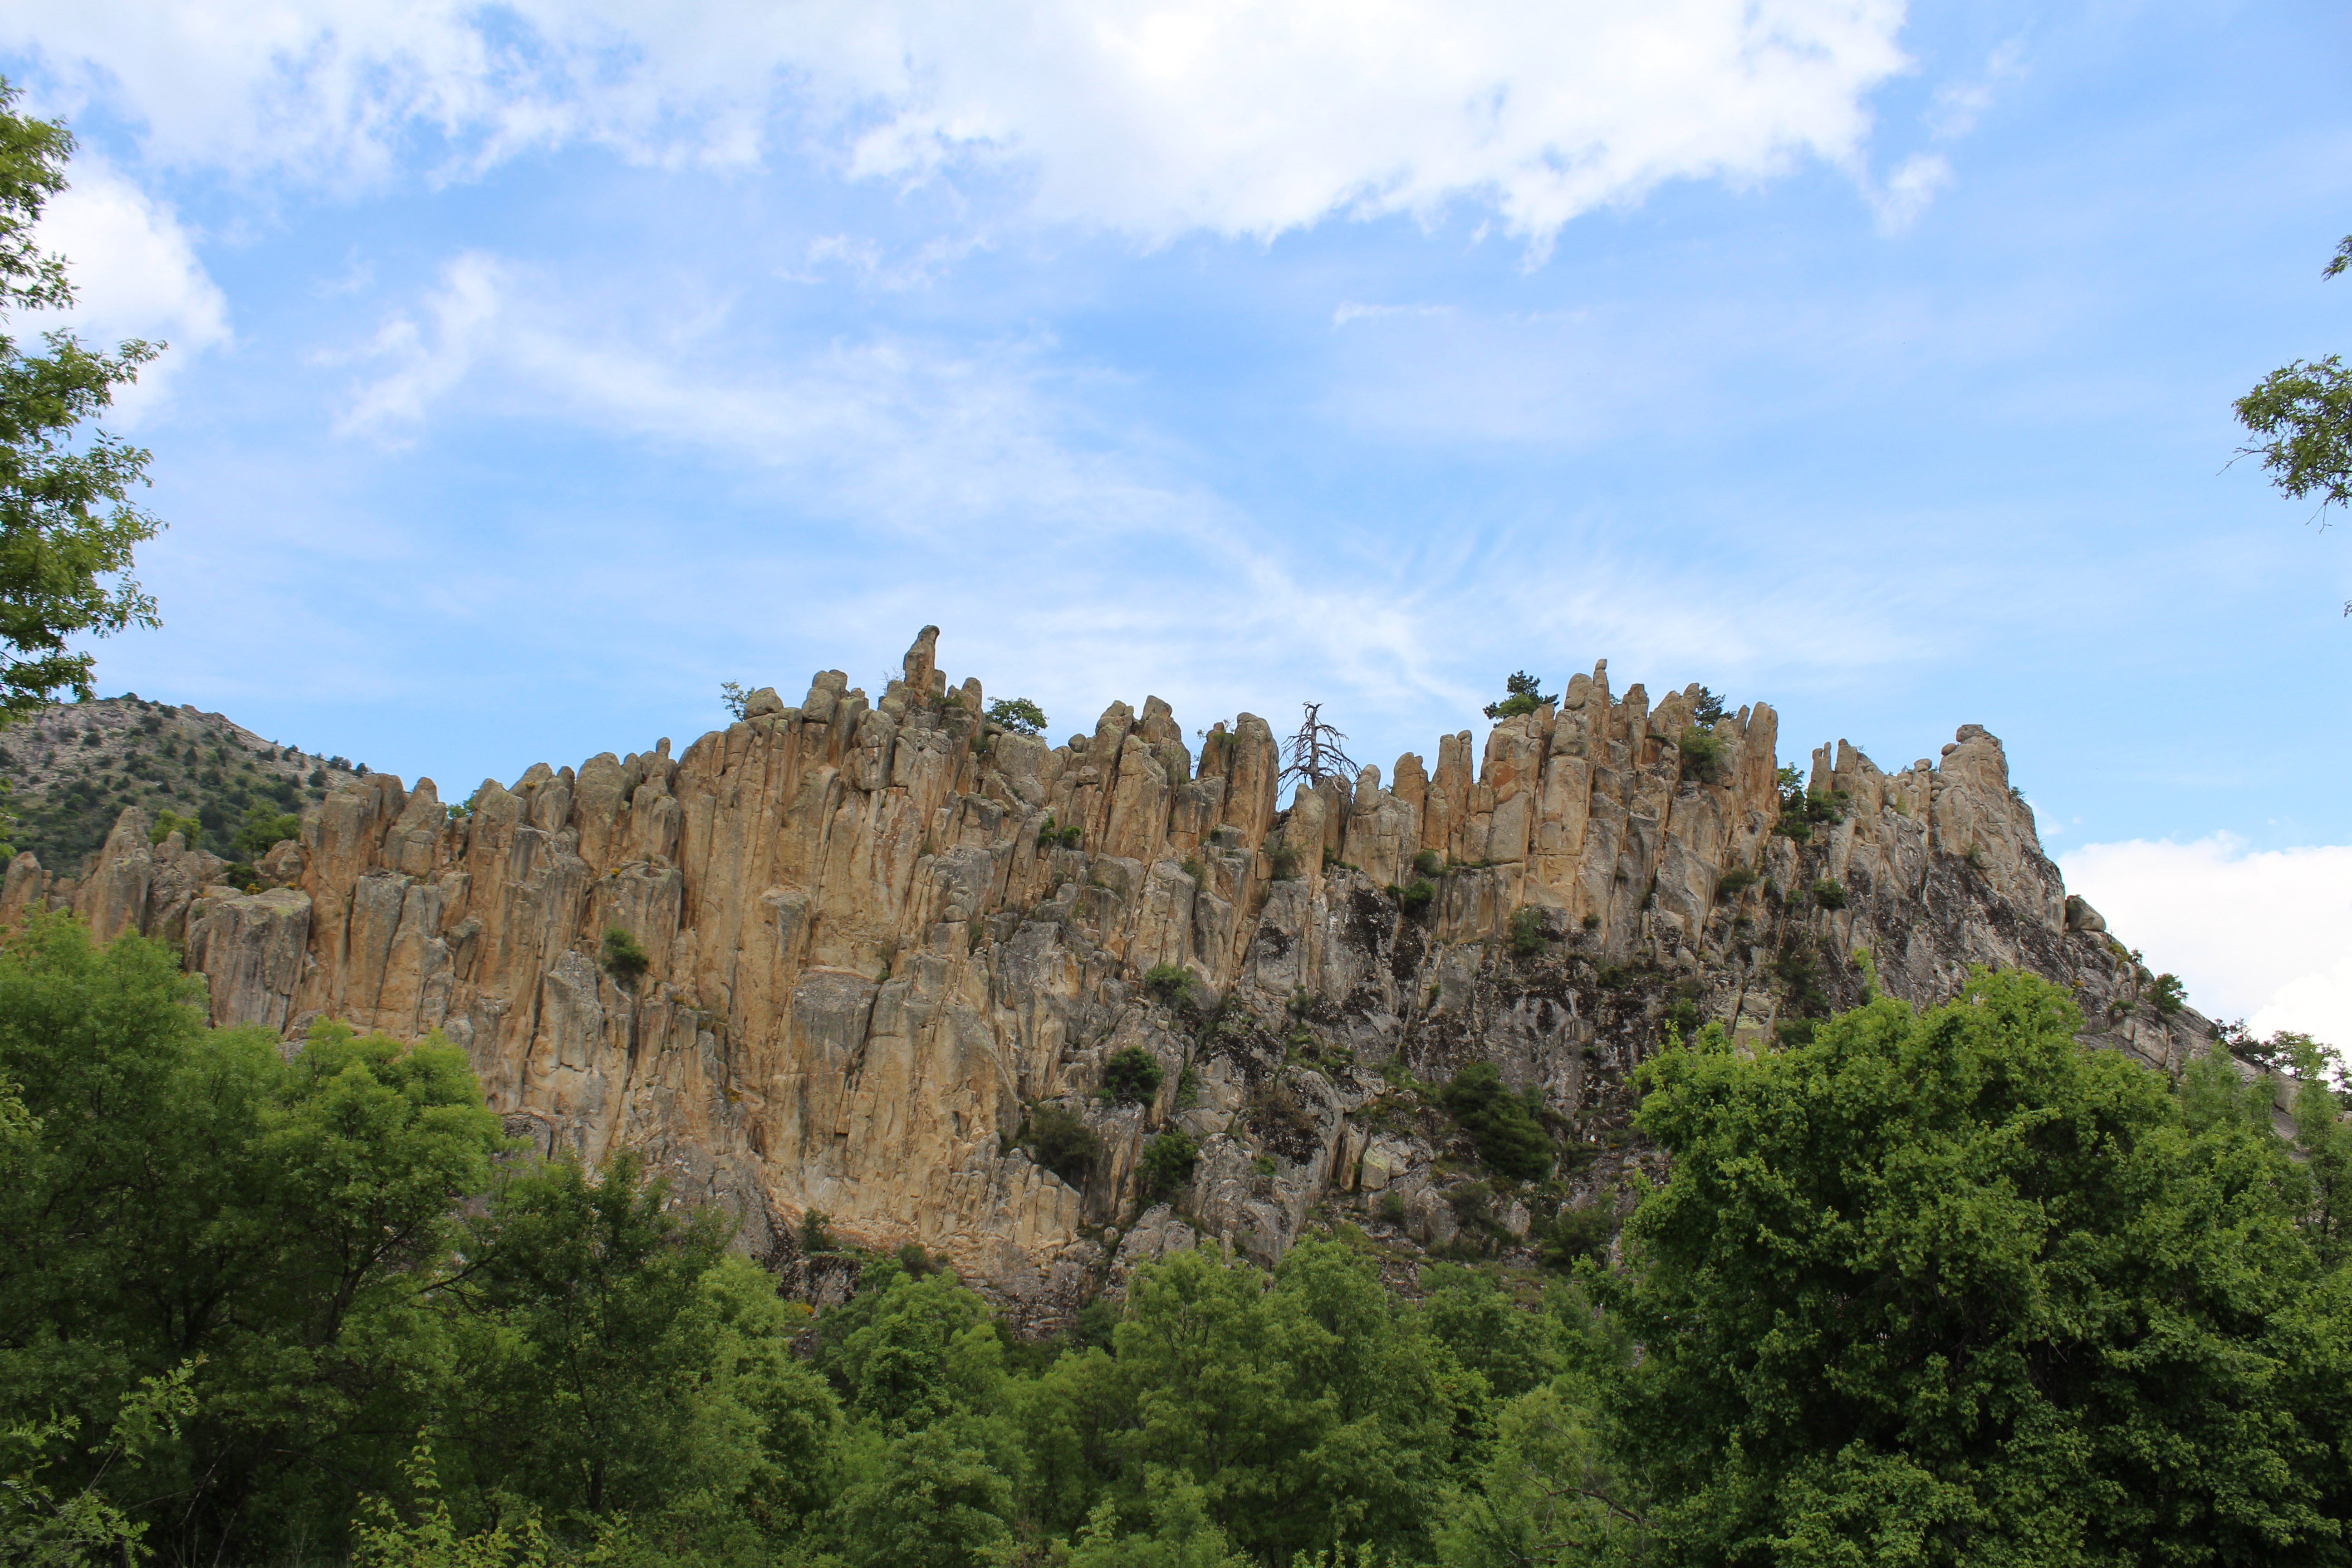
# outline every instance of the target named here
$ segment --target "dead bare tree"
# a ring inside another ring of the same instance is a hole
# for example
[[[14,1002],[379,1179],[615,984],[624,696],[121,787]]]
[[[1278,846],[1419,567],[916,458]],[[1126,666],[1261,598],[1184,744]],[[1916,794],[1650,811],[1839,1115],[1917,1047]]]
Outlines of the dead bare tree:
[[[1343,750],[1345,734],[1319,719],[1319,703],[1303,703],[1304,716],[1300,728],[1285,742],[1288,759],[1280,777],[1282,784],[1297,778],[1310,789],[1328,775],[1350,776],[1360,770]]]

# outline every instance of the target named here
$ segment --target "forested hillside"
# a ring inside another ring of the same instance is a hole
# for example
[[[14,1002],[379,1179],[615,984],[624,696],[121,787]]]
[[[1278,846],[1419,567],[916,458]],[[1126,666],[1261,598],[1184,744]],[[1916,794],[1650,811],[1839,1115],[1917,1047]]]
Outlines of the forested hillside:
[[[1,1556],[40,1563],[835,1564],[845,1568],[1265,1564],[2342,1563],[2352,1499],[2352,1139],[2325,1088],[2305,1086],[2289,1141],[2274,1127],[2269,1092],[2210,1055],[2172,1076],[2077,1042],[2074,1004],[2032,974],[1979,973],[1937,1009],[1873,999],[1776,1053],[1739,1050],[1713,1025],[1644,1066],[1638,1123],[1672,1173],[1635,1205],[1619,1246],[1556,1252],[1547,1275],[1431,1260],[1390,1289],[1361,1229],[1340,1220],[1265,1268],[1202,1246],[1142,1266],[1053,1338],[1025,1339],[919,1246],[861,1255],[804,1221],[805,1253],[856,1271],[855,1297],[814,1314],[730,1246],[735,1222],[625,1148],[593,1164],[520,1152],[456,1048],[317,1024],[290,1056],[268,1029],[206,1026],[200,990],[164,944],[129,933],[99,949],[70,916],[34,914],[0,945],[0,1072],[7,1080],[0,1203]]]
[[[142,700],[133,693],[115,698],[45,707],[0,736],[0,775],[9,788],[0,804],[15,815],[13,848],[36,853],[47,866],[70,872],[101,846],[123,808],[135,805],[158,817],[167,812],[184,823],[190,844],[234,863],[257,858],[237,842],[237,830],[256,805],[286,815],[324,799],[329,789],[365,775],[365,766],[277,744],[218,714]]]

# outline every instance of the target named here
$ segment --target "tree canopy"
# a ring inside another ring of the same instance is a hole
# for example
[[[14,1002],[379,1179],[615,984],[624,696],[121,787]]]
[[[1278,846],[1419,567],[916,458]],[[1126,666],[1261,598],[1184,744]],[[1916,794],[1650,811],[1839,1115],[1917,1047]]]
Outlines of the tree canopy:
[[[163,525],[129,498],[146,479],[151,454],[89,425],[165,345],[131,340],[109,352],[88,347],[68,331],[44,332],[41,353],[26,353],[13,332],[0,331],[0,724],[23,718],[66,691],[90,698],[93,655],[69,650],[73,639],[158,624],[154,603],[130,576],[134,551]],[[33,119],[14,112],[19,92],[0,78],[0,321],[17,311],[63,308],[74,300],[63,258],[38,250],[32,232],[48,199],[63,190],[74,140],[61,121]]]
[[[2332,1096],[2307,1130],[2324,1157],[2299,1163],[2270,1124],[2268,1083],[2245,1086],[2224,1057],[2196,1063],[2178,1084],[2119,1055],[2077,1045],[2080,1020],[2063,991],[2028,973],[1977,974],[1956,1002],[1923,1014],[1883,999],[1819,1026],[1810,1045],[1753,1058],[1730,1048],[1718,1029],[1652,1064],[1639,1124],[1672,1154],[1674,1173],[1628,1226],[1632,1266],[1611,1294],[1645,1359],[1614,1393],[1625,1462],[1643,1478],[1654,1548],[1663,1562],[2135,1563],[2340,1562],[2352,1495],[2344,1441],[2352,1415],[2352,1288],[2317,1217],[2338,1208],[2327,1151],[2342,1146]]]

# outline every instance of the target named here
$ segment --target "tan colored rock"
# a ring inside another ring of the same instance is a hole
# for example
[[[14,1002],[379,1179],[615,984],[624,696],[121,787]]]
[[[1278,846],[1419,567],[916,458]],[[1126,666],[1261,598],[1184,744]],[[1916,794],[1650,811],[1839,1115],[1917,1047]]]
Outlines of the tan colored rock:
[[[741,721],[694,741],[486,782],[453,816],[432,784],[375,775],[335,791],[258,869],[273,888],[256,896],[216,885],[221,865],[128,811],[79,883],[17,856],[0,888],[0,921],[65,903],[105,936],[133,929],[181,940],[211,988],[213,1019],[295,1032],[322,1015],[415,1039],[437,1028],[466,1047],[494,1106],[549,1150],[660,1149],[688,1192],[739,1209],[752,1246],[788,1251],[791,1224],[815,1208],[855,1241],[921,1240],[1042,1322],[1093,1277],[1189,1243],[1195,1231],[1162,1213],[1098,1244],[1080,1226],[1125,1223],[1121,1184],[1157,1127],[1185,1125],[1204,1151],[1188,1205],[1206,1240],[1269,1258],[1335,1194],[1397,1194],[1415,1235],[1438,1238],[1455,1224],[1424,1147],[1354,1121],[1391,1058],[1439,1077],[1476,1048],[1567,1116],[1585,1116],[1654,1043],[1657,1010],[1591,1001],[1580,963],[1685,977],[1741,1040],[1764,1040],[1784,1000],[1732,922],[1764,905],[1717,897],[1726,867],[1753,867],[1791,896],[1790,919],[1832,952],[1867,949],[1886,989],[1919,1002],[1950,995],[1971,963],[2029,963],[2074,984],[2113,1043],[2153,1062],[2185,1060],[2196,1039],[2147,1010],[2088,906],[2069,905],[1993,737],[1964,726],[1942,763],[1886,773],[1843,742],[1815,756],[1816,777],[1849,796],[1850,816],[1801,847],[1774,831],[1777,715],[1757,703],[1716,726],[1728,762],[1717,784],[1678,777],[1694,689],[1612,700],[1605,663],[1570,679],[1554,706],[1400,759],[1387,788],[1376,768],[1300,791],[1283,817],[1276,738],[1253,714],[1211,729],[1194,757],[1165,701],[1116,702],[1069,744],[982,731],[978,680],[950,689],[927,627],[877,702],[822,670],[798,709],[755,691]],[[1044,1101],[1077,1106],[1107,1140],[1109,1173],[1076,1192],[1010,1143]],[[1154,965],[1177,964],[1251,1027],[1214,1051],[1139,983]],[[1093,1106],[1107,1053],[1131,1043],[1168,1065],[1160,1104]],[[1424,848],[1453,861],[1428,911],[1408,918],[1390,896]],[[1524,961],[1496,941],[1523,906],[1545,910],[1546,954]],[[625,985],[602,967],[604,934],[617,926],[649,955],[646,973]],[[1812,910],[1801,891],[1825,874],[1847,888],[1845,910]],[[1268,881],[1276,824],[1302,874]],[[1292,1110],[1267,1121],[1267,1085],[1282,1084]],[[1189,1064],[1195,1099],[1180,1110],[1174,1084]]]

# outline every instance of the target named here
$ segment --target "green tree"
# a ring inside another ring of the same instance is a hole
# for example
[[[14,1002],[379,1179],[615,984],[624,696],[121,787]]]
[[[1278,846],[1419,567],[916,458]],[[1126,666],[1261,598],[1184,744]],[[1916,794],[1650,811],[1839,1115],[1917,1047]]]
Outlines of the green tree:
[[[2222,1060],[2199,1062],[2178,1087],[2125,1057],[2078,1046],[2079,1018],[2063,991],[2031,974],[1978,973],[1957,1001],[1922,1015],[1884,999],[1820,1025],[1809,1045],[1752,1057],[1731,1050],[1718,1026],[1649,1065],[1639,1123],[1671,1155],[1671,1176],[1629,1222],[1633,1268],[1613,1296],[1646,1355],[1616,1403],[1632,1461],[1654,1494],[1645,1515],[1664,1562],[2200,1563],[2340,1561],[2352,1494],[2336,1446],[2352,1415],[2352,1325],[2345,1275],[2327,1276],[2309,1230],[2314,1183],[2269,1129],[2266,1107]]]
[[[716,1209],[674,1205],[666,1180],[649,1174],[636,1151],[623,1149],[600,1167],[569,1158],[504,1170],[465,1241],[471,1266],[449,1287],[460,1356],[470,1371],[455,1389],[446,1426],[470,1450],[475,1474],[562,1514],[653,1510],[677,1495],[706,1489],[730,1494],[751,1479],[760,1459],[757,1430],[712,1377],[725,1345],[721,1321],[705,1280],[720,1263],[731,1227]]]
[[[1037,1163],[1074,1188],[1082,1187],[1102,1162],[1106,1152],[1101,1139],[1076,1112],[1063,1105],[1041,1105],[1031,1113],[1023,1142]]]
[[[2258,441],[2241,449],[2241,455],[2258,456],[2279,489],[2293,500],[2317,497],[2320,507],[2352,505],[2352,370],[2344,366],[2338,354],[2314,361],[2296,361],[2273,372],[2233,405],[2237,418]],[[2352,236],[2346,237],[2323,271],[2323,278],[2335,278],[2352,265]]]
[[[50,1448],[75,1436],[79,1422],[69,1415],[43,1422],[14,1421],[0,1426],[0,1561],[54,1568],[80,1568],[106,1562],[127,1563],[152,1554],[142,1540],[149,1527],[115,1504],[100,1488],[107,1469],[119,1459],[139,1460],[153,1445],[179,1437],[182,1419],[193,1412],[195,1401],[188,1386],[193,1363],[142,1381],[138,1388],[125,1393],[110,1439],[91,1451],[102,1458],[96,1474],[61,1498],[47,1482]]]
[[[1067,1557],[1067,1568],[1255,1568],[1252,1559],[1230,1552],[1224,1532],[1209,1521],[1203,1489],[1181,1473],[1152,1467],[1145,1475],[1145,1504],[1150,1519],[1150,1531],[1123,1531],[1117,1505],[1107,1499],[1097,1506]]]
[[[0,332],[0,723],[19,721],[68,690],[88,700],[94,655],[68,650],[72,639],[159,625],[153,602],[130,576],[135,549],[154,535],[162,524],[128,498],[145,482],[150,453],[87,426],[164,345],[132,340],[108,353],[87,347],[68,331],[43,333],[44,353],[26,353],[16,337]],[[63,124],[16,114],[18,91],[0,78],[0,312],[68,307],[74,298],[62,258],[37,251],[33,230],[47,200],[62,190],[74,141]]]
[[[2352,372],[2336,354],[2313,361],[2298,360],[2273,372],[2232,405],[2237,418],[2257,440],[2240,449],[2240,455],[2259,457],[2281,492],[2295,500],[2318,499],[2318,511],[2352,503]],[[2335,278],[2352,265],[2352,236],[2346,237],[2323,271],[2323,278]],[[2347,601],[2344,613],[2352,616],[2352,601]]]
[[[333,1535],[360,1487],[379,1484],[398,1458],[395,1434],[415,1429],[441,1352],[417,1299],[446,1256],[454,1201],[483,1185],[501,1135],[460,1052],[436,1038],[413,1046],[322,1024],[289,1061],[270,1030],[205,1028],[203,991],[166,945],[127,934],[100,950],[68,917],[34,915],[0,945],[0,1068],[38,1122],[0,1184],[0,1407],[58,1412],[95,1431],[142,1381],[194,1363],[197,1411],[175,1437],[111,1465],[108,1492],[138,1500],[140,1522],[166,1526],[174,1555],[241,1557],[304,1530]],[[81,1486],[100,1466],[88,1455],[58,1469],[58,1484]]]
[[[1106,1059],[1102,1075],[1103,1091],[1115,1102],[1129,1104],[1147,1104],[1153,1099],[1163,1078],[1163,1070],[1155,1057],[1139,1046],[1130,1046],[1112,1054]]]
[[[1533,712],[1543,704],[1557,700],[1540,692],[1540,679],[1519,670],[1507,679],[1507,695],[1497,702],[1485,706],[1483,711],[1489,720],[1502,720]]]
[[[1199,1149],[1196,1140],[1181,1127],[1172,1126],[1161,1130],[1145,1147],[1137,1165],[1138,1194],[1146,1205],[1161,1201],[1191,1183],[1197,1166]]]
[[[1471,1134],[1482,1160],[1498,1173],[1520,1180],[1538,1179],[1550,1167],[1556,1153],[1538,1115],[1538,1100],[1511,1094],[1501,1083],[1498,1068],[1491,1061],[1478,1060],[1465,1064],[1439,1094],[1444,1108]]]
[[[1031,700],[1016,698],[999,700],[989,705],[985,715],[990,724],[1003,731],[1027,736],[1034,736],[1041,733],[1048,721],[1043,710]]]
[[[836,1509],[838,1536],[852,1568],[980,1568],[1011,1532],[1007,1519],[1013,1509],[1013,1484],[961,1427],[950,1423],[887,1437],[869,1430],[850,1460],[854,1475]]]
[[[931,1426],[959,1412],[992,1413],[1003,1403],[1002,1343],[989,1320],[986,1303],[947,1273],[934,1273],[917,1278],[900,1272],[886,1276],[867,1318],[843,1339],[837,1363],[851,1410],[897,1432]]]
[[[1307,1243],[1285,1255],[1269,1289],[1257,1268],[1182,1251],[1137,1273],[1130,1284],[1128,1315],[1115,1331],[1116,1356],[1103,1369],[1130,1415],[1108,1439],[1118,1461],[1111,1494],[1126,1511],[1141,1511],[1144,1478],[1155,1465],[1190,1475],[1203,1489],[1209,1517],[1239,1550],[1278,1563],[1297,1552],[1359,1540],[1415,1551],[1423,1550],[1456,1428],[1460,1373],[1441,1344],[1412,1325],[1369,1261],[1337,1243]]]

